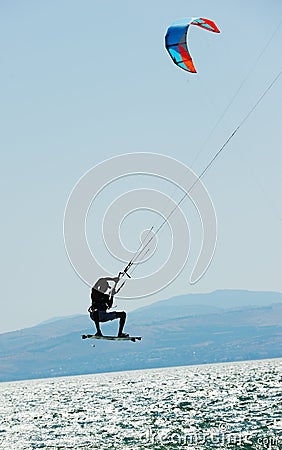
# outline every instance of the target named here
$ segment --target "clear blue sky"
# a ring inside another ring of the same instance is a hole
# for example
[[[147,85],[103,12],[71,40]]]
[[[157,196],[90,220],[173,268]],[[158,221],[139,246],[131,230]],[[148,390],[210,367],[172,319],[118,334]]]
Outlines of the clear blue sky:
[[[52,316],[85,313],[89,303],[89,289],[74,272],[65,253],[62,230],[63,214],[68,195],[76,182],[87,170],[105,159],[127,152],[155,152],[173,157],[190,166],[213,127],[243,81],[243,87],[198,158],[193,168],[198,174],[227,138],[281,69],[282,27],[277,28],[281,21],[282,4],[280,0],[192,1],[106,1],[27,1],[0,2],[1,97],[1,307],[0,328],[2,332],[33,325]],[[204,277],[193,287],[188,282],[194,260],[188,263],[187,268],[171,286],[146,302],[188,292],[205,292],[224,288],[282,291],[282,212],[281,201],[282,79],[280,79],[236,135],[229,146],[204,179],[215,206],[218,220],[218,244],[212,264]],[[213,19],[221,30],[220,36],[194,29],[190,48],[199,74],[187,74],[173,65],[163,46],[165,30],[176,19],[201,16]],[[276,29],[275,35],[263,53],[263,49]],[[128,309],[141,305],[136,301]]]

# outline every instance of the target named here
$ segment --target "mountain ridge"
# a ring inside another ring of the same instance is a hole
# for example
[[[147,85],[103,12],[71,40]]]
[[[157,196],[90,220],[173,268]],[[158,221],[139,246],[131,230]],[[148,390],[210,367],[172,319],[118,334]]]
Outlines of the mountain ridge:
[[[253,292],[243,291],[235,292],[224,293],[232,299],[225,308],[215,305],[222,305],[223,294],[216,291],[210,294],[201,294],[206,303],[192,306],[192,293],[187,304],[182,298],[187,296],[174,297],[128,313],[127,329],[131,334],[143,336],[142,342],[132,343],[82,340],[80,335],[94,333],[95,327],[88,315],[76,315],[42,323],[35,326],[0,335],[0,359],[1,367],[0,380],[4,381],[102,372],[183,365],[281,357],[282,339],[282,293],[263,293],[258,300],[258,305],[254,305],[253,301],[255,297]],[[103,334],[117,334],[118,321],[102,324]]]

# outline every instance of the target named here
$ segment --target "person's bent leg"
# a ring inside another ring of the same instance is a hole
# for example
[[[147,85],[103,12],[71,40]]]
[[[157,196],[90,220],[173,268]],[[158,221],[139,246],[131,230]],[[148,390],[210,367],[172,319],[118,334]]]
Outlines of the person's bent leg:
[[[102,336],[102,333],[100,327],[99,316],[99,312],[97,311],[93,311],[95,312],[91,313],[91,318],[94,322],[96,327],[96,332],[97,330],[96,335],[98,336]]]
[[[118,336],[122,337],[123,333],[123,329],[125,324],[126,318],[126,313],[123,311],[118,311],[120,312],[116,312],[116,318],[119,318],[120,320],[118,334]]]

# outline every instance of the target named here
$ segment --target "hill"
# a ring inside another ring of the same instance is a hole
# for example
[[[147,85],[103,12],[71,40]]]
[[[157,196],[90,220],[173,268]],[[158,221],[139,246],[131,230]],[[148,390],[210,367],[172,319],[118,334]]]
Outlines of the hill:
[[[50,320],[33,327],[0,335],[0,359],[1,367],[0,380],[5,381],[56,376],[171,366],[281,357],[282,339],[282,293],[257,293],[245,291],[219,291],[209,294],[196,294],[177,297],[159,302],[129,313],[127,329],[133,334],[143,336],[143,340],[137,343],[82,340],[80,334],[92,333],[94,329],[92,323],[87,315],[80,315]],[[117,321],[102,325],[104,334],[116,333]]]

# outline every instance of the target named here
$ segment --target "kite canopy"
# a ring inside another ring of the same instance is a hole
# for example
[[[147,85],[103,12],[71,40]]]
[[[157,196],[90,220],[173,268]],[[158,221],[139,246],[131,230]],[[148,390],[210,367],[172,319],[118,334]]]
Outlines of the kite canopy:
[[[179,67],[186,71],[190,72],[195,73],[197,72],[195,68],[190,54],[188,49],[187,42],[187,36],[190,25],[195,25],[207,30],[218,33],[220,32],[215,23],[209,19],[203,18],[187,18],[174,22],[168,29],[165,38],[165,46],[174,63]]]

